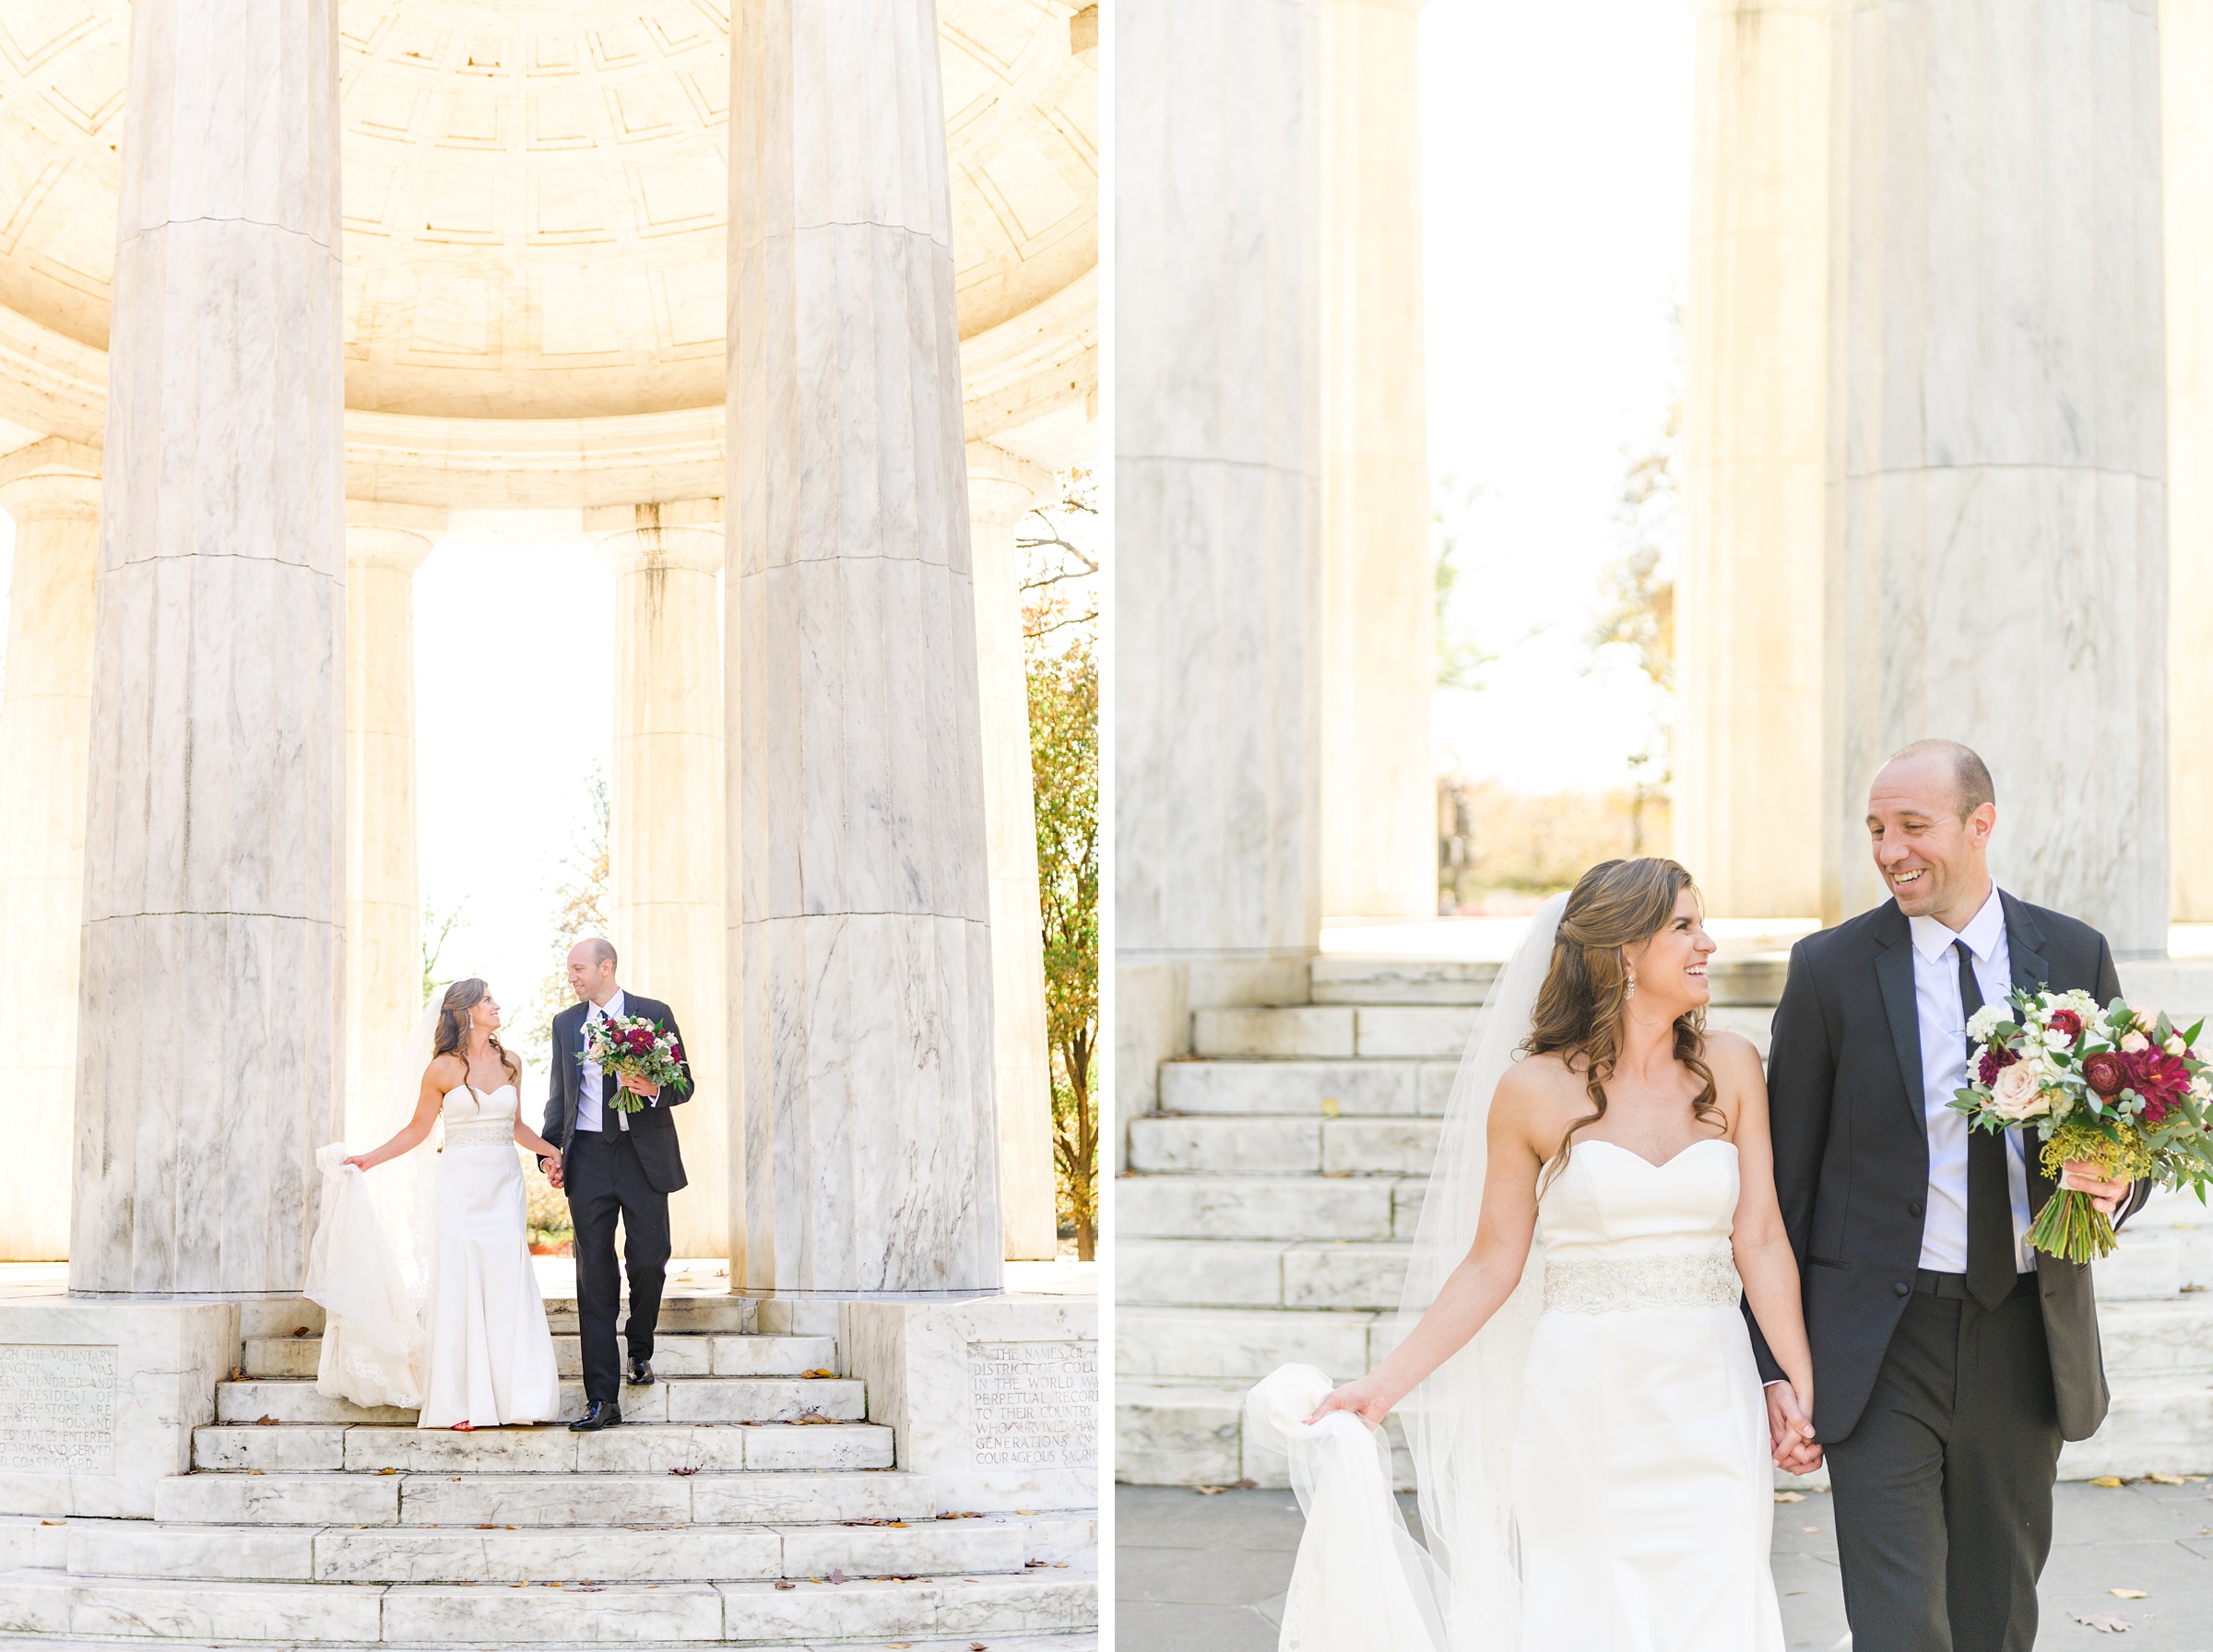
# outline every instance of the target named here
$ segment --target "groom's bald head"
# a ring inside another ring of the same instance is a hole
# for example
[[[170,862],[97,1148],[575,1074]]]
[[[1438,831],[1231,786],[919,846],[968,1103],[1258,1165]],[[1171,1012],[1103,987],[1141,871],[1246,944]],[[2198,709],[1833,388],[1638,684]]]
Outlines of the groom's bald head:
[[[1961,820],[1969,820],[1982,804],[1994,804],[1994,785],[1988,767],[1975,751],[1960,742],[1939,738],[1925,738],[1909,744],[1892,755],[1877,776],[1877,787],[1893,769],[1904,765],[1931,772],[1946,772],[1956,796],[1956,813]]]
[[[1986,850],[1996,819],[1994,791],[1987,765],[1971,749],[1955,741],[1927,738],[1902,749],[1881,768],[1870,787],[1866,820],[1875,864],[1900,910],[1909,916],[1931,915],[1956,932],[1972,919],[1991,892]]]
[[[566,961],[566,974],[571,987],[580,1000],[603,1004],[610,998],[615,988],[616,950],[603,938],[590,937],[577,942],[569,951]]]

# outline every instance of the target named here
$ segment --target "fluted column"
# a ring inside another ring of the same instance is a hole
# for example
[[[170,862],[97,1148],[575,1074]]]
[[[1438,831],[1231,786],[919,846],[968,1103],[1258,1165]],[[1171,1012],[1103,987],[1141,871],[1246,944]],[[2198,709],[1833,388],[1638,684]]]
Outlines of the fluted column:
[[[1436,668],[1425,390],[1420,155],[1419,30],[1423,0],[1323,0],[1320,9],[1321,511],[1323,692],[1321,697],[1322,911],[1333,916],[1427,917],[1438,904],[1437,795],[1430,721]]]
[[[1841,149],[1834,222],[1828,655],[1829,913],[1858,911],[1882,897],[1861,827],[1867,782],[1890,749],[1928,734],[1966,739],[1991,762],[2002,816],[1993,868],[2010,890],[2098,925],[2121,954],[2164,951],[2167,922],[2167,572],[2158,29],[2150,0],[2027,0],[2014,5],[1855,0],[1842,29],[1832,142]]]
[[[343,1136],[358,1151],[373,1145],[371,1119],[393,1075],[391,1069],[422,1009],[419,866],[415,665],[412,649],[412,577],[445,527],[444,509],[350,501],[345,502],[348,632],[346,701],[348,1075]]]
[[[1821,910],[1824,447],[1827,410],[1830,0],[1691,0],[1698,19],[1690,271],[1686,316],[1683,551],[1675,613],[1676,660],[1675,854],[1696,872],[1711,914],[1729,916],[1812,915]]]
[[[1160,1060],[1189,1049],[1191,1010],[1204,1006],[1303,1001],[1321,915],[1320,432],[1317,9],[1314,0],[1194,0],[1183,6],[1125,6],[1112,14],[1118,46],[1115,653],[1116,1107],[1122,1116],[1152,1108]]]
[[[114,268],[92,698],[71,1280],[80,1292],[297,1292],[313,1215],[313,1151],[337,1134],[343,1070],[344,585],[335,0],[141,0],[133,7],[118,247]]]
[[[1049,1058],[1017,525],[1053,484],[1050,474],[986,442],[973,442],[966,449],[977,647],[992,951],[995,1066],[1004,1254],[1009,1260],[1049,1259],[1056,1254],[1057,1210]]]
[[[2168,704],[2175,710],[2183,735],[2170,745],[2172,921],[2213,922],[2213,747],[2193,734],[2213,700],[2213,650],[2203,645],[2203,617],[2213,610],[2213,0],[2160,0],[2167,355],[2170,600]]]
[[[732,1242],[748,1286],[782,1292],[993,1290],[1001,1278],[982,749],[947,169],[934,6],[927,0],[740,0],[733,14],[728,456],[735,577],[726,584],[735,808],[733,1040],[742,1051],[746,1121],[744,1232]]]
[[[675,1256],[724,1257],[731,1238],[732,1111],[726,1048],[725,764],[718,580],[726,558],[721,501],[710,499],[588,510],[585,525],[616,579],[612,657],[615,706],[609,849],[613,895],[612,933],[625,985],[669,1004],[683,1032],[696,1090],[674,1114],[690,1186],[669,1204]]]
[[[0,708],[0,934],[6,938],[12,980],[0,997],[0,1139],[8,1141],[7,1196],[0,1200],[0,1260],[52,1260],[68,1254],[71,1146],[85,837],[85,801],[101,481],[99,450],[51,438],[0,459],[0,506],[14,521],[17,533],[8,596],[6,667]]]

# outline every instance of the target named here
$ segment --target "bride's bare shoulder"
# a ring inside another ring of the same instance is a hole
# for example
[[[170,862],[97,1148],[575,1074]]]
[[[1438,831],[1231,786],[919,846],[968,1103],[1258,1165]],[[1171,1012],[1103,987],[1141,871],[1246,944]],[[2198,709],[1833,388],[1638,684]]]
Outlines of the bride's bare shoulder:
[[[1493,1100],[1493,1107],[1534,1116],[1545,1115],[1583,1094],[1583,1081],[1558,1052],[1525,1056],[1512,1063],[1500,1078]]]
[[[457,1053],[447,1053],[433,1056],[425,1070],[425,1080],[433,1083],[442,1093],[464,1082],[467,1077],[467,1065]]]

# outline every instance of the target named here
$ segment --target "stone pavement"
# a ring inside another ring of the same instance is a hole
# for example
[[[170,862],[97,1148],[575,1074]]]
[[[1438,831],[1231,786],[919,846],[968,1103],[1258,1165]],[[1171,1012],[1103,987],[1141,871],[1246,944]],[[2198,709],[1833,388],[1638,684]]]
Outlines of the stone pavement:
[[[1189,1488],[1118,1487],[1117,1652],[1275,1652],[1279,1613],[1303,1525],[1288,1491],[1234,1491],[1203,1497]],[[2132,1652],[2213,1652],[2213,1484],[2159,1485],[2140,1482],[2114,1488],[2071,1482],[2057,1487],[2055,1544],[2042,1584],[2043,1618],[2037,1645],[2044,1650],[2122,1646]],[[1830,1652],[1847,1646],[1828,1497],[1817,1493],[1776,1507],[1775,1567],[1790,1652]],[[2077,1622],[2078,1617],[2124,1619],[2125,1630],[2101,1632]],[[2142,1589],[2142,1599],[2117,1598],[2113,1588]]]

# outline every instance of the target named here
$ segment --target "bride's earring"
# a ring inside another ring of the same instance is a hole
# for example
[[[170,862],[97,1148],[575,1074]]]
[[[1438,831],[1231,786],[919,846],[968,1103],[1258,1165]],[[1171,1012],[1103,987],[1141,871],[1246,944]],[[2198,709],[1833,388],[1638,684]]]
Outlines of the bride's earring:
[[[1625,1001],[1634,997],[1637,988],[1636,979],[1633,968],[1627,971],[1627,982],[1625,993]]]

